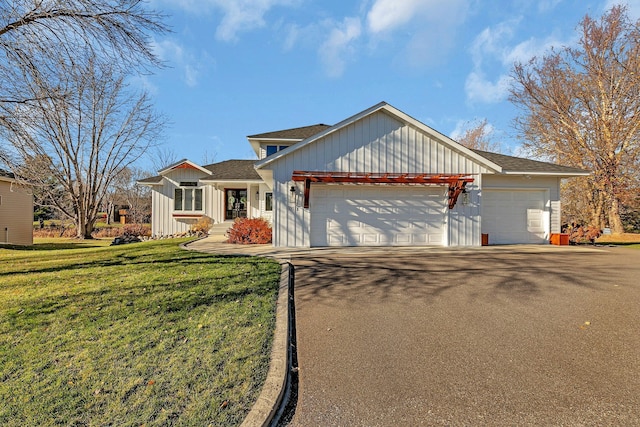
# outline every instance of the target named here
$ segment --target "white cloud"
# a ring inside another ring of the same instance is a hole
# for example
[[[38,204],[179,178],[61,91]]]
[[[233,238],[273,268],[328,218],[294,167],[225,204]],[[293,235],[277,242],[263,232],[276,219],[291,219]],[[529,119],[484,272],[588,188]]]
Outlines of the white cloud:
[[[459,30],[467,19],[471,9],[471,0],[375,0],[366,15],[367,31],[370,36],[374,51],[376,43],[390,40],[395,44],[403,43],[402,48],[396,49],[398,53],[396,59],[401,61],[403,66],[407,64],[414,67],[436,66],[444,61],[447,54],[453,48]]]
[[[157,56],[163,61],[167,62],[170,67],[174,67],[181,72],[183,81],[187,86],[192,87],[197,86],[199,77],[202,72],[207,67],[207,63],[212,62],[211,58],[205,53],[199,55],[201,60],[197,60],[195,55],[191,52],[187,50],[180,44],[172,40],[167,39],[154,42],[154,50]]]
[[[468,0],[404,0],[400,1],[394,0],[375,0],[367,15],[367,22],[369,31],[373,33],[392,31],[403,26],[411,21],[426,21],[432,23],[459,24],[464,21],[469,5]]]
[[[499,102],[505,99],[509,92],[509,88],[511,79],[508,75],[504,74],[500,75],[495,81],[491,81],[486,78],[482,72],[478,71],[472,71],[467,77],[465,84],[465,88],[468,100],[472,102],[493,103]]]
[[[355,50],[350,44],[359,38],[362,32],[361,27],[361,23],[359,18],[347,17],[342,22],[336,23],[329,33],[329,35],[319,49],[319,55],[327,73],[331,77],[340,77],[343,73],[349,56],[353,55]]]
[[[216,38],[226,41],[231,41],[237,39],[237,33],[263,27],[265,26],[264,16],[272,8],[278,6],[290,6],[298,2],[292,0],[209,0],[218,8],[222,10],[224,15],[222,20],[216,31]]]
[[[572,43],[561,41],[552,35],[542,40],[531,38],[514,45],[512,41],[522,19],[513,19],[498,24],[492,27],[487,27],[477,35],[472,44],[470,50],[473,66],[472,70],[467,77],[465,84],[468,100],[472,102],[495,103],[504,100],[508,94],[511,80],[509,73],[515,62],[525,63],[534,57],[541,57],[553,47],[560,47]],[[487,77],[494,74],[493,78]]]
[[[406,0],[398,2],[397,0],[376,0],[367,15],[367,21],[369,30],[374,33],[392,30],[410,21],[419,11],[427,6],[427,2],[423,0]]]
[[[222,15],[220,22],[216,29],[216,38],[220,40],[228,42],[237,40],[239,33],[254,30],[266,26],[265,15],[272,9],[279,6],[288,7],[298,5],[302,0],[151,0],[152,6],[156,8],[174,8],[181,9],[193,14],[207,14],[213,11],[221,11]]]

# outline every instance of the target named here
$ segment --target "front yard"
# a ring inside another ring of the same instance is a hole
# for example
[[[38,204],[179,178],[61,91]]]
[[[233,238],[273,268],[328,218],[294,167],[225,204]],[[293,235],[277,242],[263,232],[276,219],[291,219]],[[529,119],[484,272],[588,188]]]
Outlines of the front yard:
[[[177,246],[185,240],[163,240],[115,247],[106,246],[107,242],[40,243],[29,249],[0,248],[0,421],[0,425],[16,426],[33,425],[232,425],[241,423],[257,397],[268,368],[280,268],[276,262],[255,258],[223,257],[181,250]]]

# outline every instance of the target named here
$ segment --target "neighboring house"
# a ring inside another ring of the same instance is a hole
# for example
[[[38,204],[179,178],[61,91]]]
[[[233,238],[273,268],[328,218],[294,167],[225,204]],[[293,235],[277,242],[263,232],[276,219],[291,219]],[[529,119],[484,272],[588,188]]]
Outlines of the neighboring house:
[[[20,245],[33,245],[33,197],[30,191],[23,186],[18,184],[13,174],[0,169],[0,243]]]
[[[230,221],[237,217],[264,217],[273,224],[273,245],[286,247],[430,245],[453,246],[480,246],[483,234],[488,234],[490,244],[529,243],[548,243],[551,233],[560,233],[560,183],[563,178],[588,175],[587,171],[527,159],[468,149],[388,104],[382,102],[333,126],[317,125],[249,136],[248,140],[260,160],[230,160],[204,167],[185,159],[160,171],[159,175],[138,182],[153,188],[152,231],[155,236],[183,232],[203,214],[217,222]]]

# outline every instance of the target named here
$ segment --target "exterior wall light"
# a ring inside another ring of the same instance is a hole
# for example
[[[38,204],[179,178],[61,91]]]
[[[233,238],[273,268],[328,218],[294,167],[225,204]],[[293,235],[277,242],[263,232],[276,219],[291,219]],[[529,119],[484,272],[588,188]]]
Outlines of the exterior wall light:
[[[467,206],[470,202],[470,196],[466,189],[463,189],[462,192],[462,205]]]
[[[289,203],[292,204],[292,205],[296,203],[296,196],[297,190],[295,185],[291,185],[289,191]]]

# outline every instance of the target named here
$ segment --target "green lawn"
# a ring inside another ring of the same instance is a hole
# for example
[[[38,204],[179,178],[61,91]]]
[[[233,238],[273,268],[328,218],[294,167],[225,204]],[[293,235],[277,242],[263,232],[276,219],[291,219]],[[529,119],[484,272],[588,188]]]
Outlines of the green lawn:
[[[280,267],[276,262],[255,258],[222,257],[181,250],[178,245],[186,240],[166,240],[111,247],[107,246],[110,241],[61,242],[41,242],[30,248],[0,248],[0,426],[91,425],[145,426],[168,425],[232,425],[240,423],[256,399],[267,372],[271,344]]]

